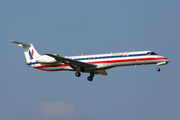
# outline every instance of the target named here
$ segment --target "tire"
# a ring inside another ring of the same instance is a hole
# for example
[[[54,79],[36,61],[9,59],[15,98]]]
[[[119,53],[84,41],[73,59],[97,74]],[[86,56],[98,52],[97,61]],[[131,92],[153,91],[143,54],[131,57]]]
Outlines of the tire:
[[[160,72],[160,68],[155,69],[159,72]]]
[[[76,72],[75,75],[75,76],[80,77],[81,75],[81,73],[80,72]]]
[[[90,81],[94,80],[93,79],[93,77],[89,76],[88,76],[87,80]]]

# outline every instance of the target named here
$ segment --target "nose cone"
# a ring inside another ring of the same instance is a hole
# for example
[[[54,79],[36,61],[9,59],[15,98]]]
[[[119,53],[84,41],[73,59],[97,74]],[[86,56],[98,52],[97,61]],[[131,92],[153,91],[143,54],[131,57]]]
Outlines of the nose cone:
[[[162,62],[166,62],[167,63],[171,61],[167,58],[163,56],[160,57],[160,58]]]
[[[167,58],[165,58],[166,63],[167,62],[169,62],[171,61]]]

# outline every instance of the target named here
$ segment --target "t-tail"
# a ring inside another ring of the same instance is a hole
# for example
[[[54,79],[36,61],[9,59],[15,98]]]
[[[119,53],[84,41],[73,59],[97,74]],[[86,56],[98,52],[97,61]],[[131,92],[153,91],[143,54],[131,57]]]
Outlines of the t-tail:
[[[28,64],[33,63],[31,62],[35,62],[35,58],[42,56],[40,55],[39,54],[34,47],[33,44],[26,44],[14,41],[9,41],[16,44],[17,44],[23,48],[26,60]]]

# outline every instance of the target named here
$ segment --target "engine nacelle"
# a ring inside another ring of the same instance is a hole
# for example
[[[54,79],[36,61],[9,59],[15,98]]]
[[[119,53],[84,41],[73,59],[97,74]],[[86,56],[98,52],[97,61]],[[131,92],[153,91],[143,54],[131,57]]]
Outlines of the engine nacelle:
[[[45,55],[41,55],[43,56],[40,56],[36,58],[35,59],[36,62],[47,64],[53,63],[57,63],[58,62],[55,58]]]

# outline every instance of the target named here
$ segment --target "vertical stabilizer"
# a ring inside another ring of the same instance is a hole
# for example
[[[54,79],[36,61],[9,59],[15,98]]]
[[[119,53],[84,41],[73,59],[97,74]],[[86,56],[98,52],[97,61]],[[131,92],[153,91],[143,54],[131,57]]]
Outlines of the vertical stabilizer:
[[[14,41],[9,41],[16,44],[17,44],[23,48],[25,56],[27,63],[35,62],[35,58],[41,56],[39,54],[34,47],[33,44],[26,44]]]

